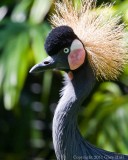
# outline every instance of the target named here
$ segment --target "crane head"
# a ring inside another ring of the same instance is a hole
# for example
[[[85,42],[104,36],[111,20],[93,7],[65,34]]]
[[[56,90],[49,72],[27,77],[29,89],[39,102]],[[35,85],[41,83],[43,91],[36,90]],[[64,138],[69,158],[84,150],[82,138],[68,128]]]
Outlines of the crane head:
[[[60,70],[66,70],[70,71],[74,70],[78,68],[87,60],[93,71],[97,80],[116,80],[120,75],[123,71],[126,64],[128,64],[128,45],[126,40],[127,34],[124,24],[120,23],[121,17],[118,15],[109,15],[107,9],[102,9],[97,11],[96,6],[96,1],[92,0],[80,0],[80,7],[77,8],[74,4],[72,0],[62,0],[61,2],[59,1],[55,2],[55,13],[51,17],[51,23],[55,28],[51,31],[46,40],[45,47],[46,51],[50,57],[47,58],[42,62],[33,67],[29,72],[39,72],[43,71],[47,69],[51,69],[56,68]],[[109,9],[113,6],[104,5],[100,8],[104,7]]]
[[[53,69],[56,68],[56,69],[68,71],[77,69],[78,68],[85,62],[86,53],[84,47],[82,43],[69,26],[60,26],[58,27],[57,27],[51,31],[46,39],[45,44],[45,49],[49,56],[40,63],[35,65],[30,71],[30,73],[35,72],[41,72],[49,69]]]

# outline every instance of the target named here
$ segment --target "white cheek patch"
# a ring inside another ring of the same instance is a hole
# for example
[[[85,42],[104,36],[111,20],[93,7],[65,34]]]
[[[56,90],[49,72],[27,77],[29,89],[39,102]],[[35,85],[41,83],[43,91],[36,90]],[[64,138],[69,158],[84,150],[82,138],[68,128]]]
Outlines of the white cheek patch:
[[[83,49],[83,44],[77,39],[76,39],[72,42],[70,50],[73,51],[79,49]]]
[[[68,57],[68,62],[71,70],[74,70],[78,68],[84,63],[85,59],[85,50],[82,43],[77,39],[75,39],[72,43],[70,50],[71,50],[71,51]]]

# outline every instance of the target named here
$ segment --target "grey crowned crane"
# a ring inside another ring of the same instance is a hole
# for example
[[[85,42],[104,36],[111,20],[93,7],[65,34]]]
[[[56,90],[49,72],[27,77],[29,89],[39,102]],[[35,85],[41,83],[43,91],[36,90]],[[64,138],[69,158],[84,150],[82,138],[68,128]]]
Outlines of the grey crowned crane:
[[[107,15],[109,16],[105,17],[103,12],[102,7],[106,7],[106,5],[101,6],[101,11],[96,11],[96,3],[92,0],[81,0],[81,6],[77,7],[73,5],[72,1],[62,0],[62,2],[57,1],[55,4],[56,11],[51,17],[51,22],[54,27],[52,31],[49,34],[45,42],[45,49],[49,56],[44,60],[40,63],[35,65],[30,71],[32,73],[37,72],[41,72],[47,70],[56,68],[56,69],[65,71],[68,74],[65,77],[65,85],[62,91],[60,100],[54,114],[53,123],[53,142],[56,156],[58,160],[72,160],[76,158],[83,160],[95,159],[100,160],[128,160],[128,156],[103,150],[91,144],[87,141],[83,139],[78,129],[77,122],[77,118],[79,109],[82,103],[89,95],[92,91],[93,88],[99,80],[116,80],[123,70],[124,66],[128,61],[127,50],[128,52],[127,44],[125,41],[125,31],[124,24],[119,23],[120,21],[120,16],[117,15],[113,16]]]

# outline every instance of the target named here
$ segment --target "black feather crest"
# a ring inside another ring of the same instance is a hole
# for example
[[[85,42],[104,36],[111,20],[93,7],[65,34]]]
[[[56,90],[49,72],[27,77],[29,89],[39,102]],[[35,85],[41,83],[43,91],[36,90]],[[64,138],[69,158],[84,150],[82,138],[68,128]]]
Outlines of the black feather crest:
[[[77,38],[77,37],[74,33],[72,29],[73,28],[71,28],[67,26],[59,26],[61,27],[57,27],[50,32],[45,42],[45,49],[46,51],[50,56],[56,54],[62,49],[65,47],[66,47],[70,46],[73,40]]]

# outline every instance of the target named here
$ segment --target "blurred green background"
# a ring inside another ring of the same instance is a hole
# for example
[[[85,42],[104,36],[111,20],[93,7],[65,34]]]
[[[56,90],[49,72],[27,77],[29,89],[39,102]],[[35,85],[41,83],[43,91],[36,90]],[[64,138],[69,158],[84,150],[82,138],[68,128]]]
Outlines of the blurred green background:
[[[59,99],[59,91],[62,86],[62,73],[55,71],[54,72],[50,71],[34,75],[29,75],[29,70],[34,64],[39,62],[47,56],[44,49],[44,42],[47,35],[51,28],[49,21],[49,15],[54,12],[54,6],[50,0],[0,0],[0,160],[49,160],[56,159],[54,153],[52,141],[52,135],[51,130],[53,114]],[[98,85],[90,96],[85,102],[81,108],[79,115],[79,127],[84,137],[92,143],[107,150],[128,154],[128,86],[128,65],[127,65],[124,72],[119,79],[120,82],[105,82]],[[122,21],[128,24],[128,0],[117,0],[112,9],[108,11],[108,15],[111,11],[114,15],[116,13],[122,14]],[[114,2],[114,0],[109,1],[105,0],[98,0],[98,6],[103,2]],[[79,2],[78,0],[74,1],[75,3]],[[126,40],[128,41],[128,36]]]

